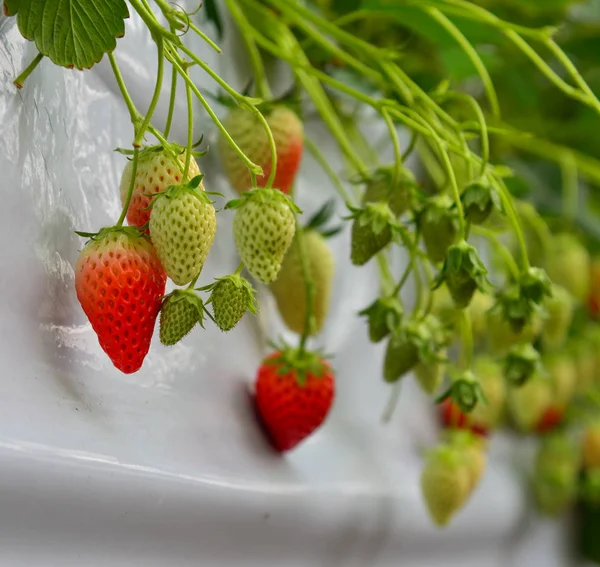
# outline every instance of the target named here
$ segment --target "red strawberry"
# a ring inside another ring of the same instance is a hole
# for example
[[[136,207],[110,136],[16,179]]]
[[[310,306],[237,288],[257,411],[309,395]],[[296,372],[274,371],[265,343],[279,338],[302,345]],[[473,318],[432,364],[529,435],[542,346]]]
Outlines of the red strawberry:
[[[264,360],[258,371],[255,387],[255,403],[260,418],[268,433],[275,448],[282,453],[295,447],[318,428],[326,418],[334,398],[334,376],[329,365],[316,354],[287,348],[270,355]]]
[[[277,169],[272,186],[285,193],[289,193],[302,157],[303,149],[303,124],[295,113],[287,107],[279,105],[263,112],[274,138],[277,154]],[[257,177],[258,188],[265,187],[271,170],[271,151],[267,135],[263,125],[255,114],[240,108],[231,111],[224,121],[223,124],[235,142],[248,158],[263,169],[263,175]],[[252,189],[250,172],[228,140],[222,134],[219,140],[219,150],[223,167],[231,185],[240,193]]]
[[[545,410],[545,411],[535,427],[535,431],[538,433],[546,433],[555,429],[562,423],[564,416],[564,409],[557,406],[552,406]]]
[[[161,306],[161,299],[165,292],[166,275],[152,245],[137,229],[130,227],[102,229],[89,241],[79,255],[75,269],[75,288],[81,305],[98,337],[100,345],[118,369],[125,373],[133,373],[140,368],[149,349],[156,319]]]

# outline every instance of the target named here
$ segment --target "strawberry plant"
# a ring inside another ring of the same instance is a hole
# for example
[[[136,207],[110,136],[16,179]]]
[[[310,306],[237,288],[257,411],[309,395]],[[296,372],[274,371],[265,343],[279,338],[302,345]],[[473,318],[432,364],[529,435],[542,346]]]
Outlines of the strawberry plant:
[[[446,526],[474,492],[486,466],[485,439],[501,427],[543,438],[532,476],[532,490],[543,513],[559,514],[579,498],[581,461],[586,464],[585,485],[592,487],[598,454],[597,424],[600,396],[598,256],[600,233],[594,212],[600,209],[600,148],[596,134],[600,121],[597,63],[572,39],[580,30],[573,2],[534,3],[454,0],[315,2],[272,0],[225,0],[219,8],[211,1],[196,14],[162,0],[47,0],[43,11],[35,1],[4,0],[4,12],[39,52],[14,82],[19,89],[39,65],[55,64],[70,69],[87,69],[106,56],[132,122],[131,147],[118,150],[127,157],[119,189],[122,211],[114,225],[79,233],[88,239],[75,266],[76,293],[102,348],[118,369],[129,374],[141,368],[160,312],[160,341],[165,345],[194,339],[209,318],[222,332],[234,329],[247,312],[258,313],[255,287],[272,294],[285,326],[298,336],[297,345],[279,344],[260,365],[255,380],[254,401],[260,423],[278,452],[293,450],[325,423],[336,393],[334,365],[316,347],[329,316],[335,271],[334,257],[326,239],[345,226],[351,237],[346,257],[356,269],[377,269],[379,288],[359,313],[371,343],[386,341],[379,379],[390,385],[390,400],[383,418],[392,415],[403,382],[412,376],[437,405],[445,436],[426,458],[420,487],[435,524]],[[244,93],[238,92],[189,47],[191,34],[219,52],[197,19],[205,12],[220,27],[219,10],[226,10],[244,43],[254,78]],[[156,82],[148,108],[142,113],[133,102],[114,54],[130,13],[141,19],[156,46]],[[295,186],[305,150],[323,170],[346,208],[326,204],[308,223],[303,220]],[[205,159],[194,131],[194,98],[213,123],[221,167],[237,198],[227,201],[213,192],[196,159]],[[233,215],[233,236],[241,262],[237,270],[210,283],[200,282],[222,214]],[[318,118],[343,158],[343,171],[332,165],[304,128],[308,115]],[[182,146],[170,139],[176,88],[185,87],[188,137]],[[273,96],[267,62],[285,62],[293,78],[293,89],[279,97]],[[167,70],[171,72],[169,111],[164,129],[157,127],[154,118]],[[380,148],[364,133],[362,115],[385,127],[385,147]],[[188,74],[191,67],[199,67],[213,84],[201,90]],[[587,507],[597,506],[592,488],[580,491]],[[212,100],[227,109],[221,122]],[[177,288],[164,294],[167,276]],[[341,226],[325,227],[333,216]],[[560,34],[561,22],[574,33]],[[585,137],[570,122],[590,131]]]

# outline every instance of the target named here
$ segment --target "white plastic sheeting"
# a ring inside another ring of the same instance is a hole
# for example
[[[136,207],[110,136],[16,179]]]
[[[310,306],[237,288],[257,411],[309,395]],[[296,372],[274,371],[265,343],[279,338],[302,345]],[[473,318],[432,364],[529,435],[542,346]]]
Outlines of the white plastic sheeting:
[[[513,466],[520,453],[506,440],[495,441],[488,473],[471,502],[449,529],[437,533],[428,518],[418,490],[422,448],[436,438],[429,402],[407,378],[395,418],[386,428],[379,419],[390,390],[380,379],[382,347],[369,346],[364,325],[354,314],[378,293],[374,266],[357,270],[348,262],[348,232],[332,240],[337,260],[336,290],[330,320],[318,343],[334,354],[339,391],[328,425],[288,457],[274,456],[255,423],[247,391],[265,348],[260,323],[247,315],[238,329],[226,335],[207,325],[173,348],[162,347],[156,339],[142,369],[129,377],[118,372],[104,355],[77,302],[73,286],[73,266],[82,243],[74,230],[93,230],[113,223],[119,214],[118,184],[125,157],[111,150],[130,145],[133,131],[106,61],[86,73],[59,69],[44,60],[18,92],[11,81],[34,55],[33,46],[21,39],[12,20],[0,16],[0,267],[0,565],[52,565],[168,565],[320,567],[373,565],[505,567],[511,565],[564,565],[564,532],[560,526],[531,519]],[[116,53],[136,105],[145,111],[154,84],[155,50],[138,19],[131,18]],[[218,235],[201,280],[205,284],[235,269],[237,261],[231,233],[231,211],[218,214]],[[296,192],[308,217],[333,193],[323,173],[308,156],[304,160]],[[244,86],[246,65],[239,42],[231,35],[219,57],[197,41],[194,45],[206,60],[238,88]],[[221,175],[214,150],[200,161],[207,188],[233,196]],[[320,124],[311,122],[308,128],[336,169],[343,168],[333,144]],[[283,332],[268,297],[264,297],[262,321],[271,337]],[[181,88],[173,134],[181,142],[185,135],[184,98]],[[197,130],[213,143],[215,130],[199,107]],[[216,92],[206,75],[194,76],[201,88]],[[154,120],[161,126],[166,114],[165,95]],[[384,130],[375,124],[370,136],[384,136]]]

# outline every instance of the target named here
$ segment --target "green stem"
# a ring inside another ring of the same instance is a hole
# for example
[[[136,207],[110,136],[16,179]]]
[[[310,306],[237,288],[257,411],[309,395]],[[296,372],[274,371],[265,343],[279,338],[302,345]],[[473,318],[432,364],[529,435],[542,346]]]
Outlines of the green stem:
[[[22,88],[25,81],[42,60],[44,55],[38,52],[38,53],[32,61],[21,73],[12,83],[18,88]]]
[[[186,88],[187,114],[187,125],[188,129],[187,136],[187,147],[183,175],[183,183],[187,183],[189,173],[190,163],[192,156],[193,134],[193,102],[191,89],[188,83],[186,82]]]
[[[545,259],[551,253],[552,245],[552,234],[548,226],[538,212],[528,203],[521,203],[517,202],[519,215],[525,218],[538,237],[540,241]]]
[[[191,290],[193,290],[197,282],[200,277],[202,270],[202,268],[201,268],[198,274],[195,276],[186,289]]]
[[[271,166],[268,179],[264,188],[271,189],[277,170],[277,151],[273,134],[267,121],[263,114],[255,107],[252,107],[255,113],[262,125],[267,135],[271,157]]]
[[[414,150],[417,144],[418,138],[418,134],[414,132],[412,132],[409,144],[404,152],[401,157],[401,161],[404,163],[412,153]]]
[[[172,123],[173,116],[176,99],[177,85],[178,74],[176,68],[172,66],[171,86],[168,112],[164,130],[164,137],[168,139]]]
[[[137,171],[139,152],[139,148],[134,146],[134,151],[132,161],[131,179],[129,184],[127,196],[123,205],[122,211],[120,216],[116,224],[116,227],[121,227],[126,217],[127,212],[129,208],[135,184]]]
[[[225,0],[227,7],[239,30],[246,45],[250,58],[254,74],[254,78],[256,86],[256,96],[263,99],[271,99],[271,90],[266,75],[264,64],[255,40],[253,39],[252,35],[248,30],[248,22],[238,5],[236,0]]]
[[[158,58],[158,65],[156,82],[154,92],[148,109],[141,125],[137,131],[133,143],[134,147],[141,147],[145,133],[155,110],[161,94],[164,71],[164,41],[162,37],[157,35],[154,38],[157,48]]]
[[[490,105],[492,113],[495,117],[499,117],[500,111],[498,99],[497,95],[490,76],[484,64],[475,49],[458,28],[442,13],[437,8],[427,7],[423,9],[446,30],[455,40],[463,50],[477,71],[483,83]]]
[[[376,255],[380,277],[381,286],[382,292],[385,296],[389,295],[394,286],[393,281],[393,277],[390,271],[386,256],[382,251]]]
[[[302,275],[305,284],[306,302],[306,309],[304,327],[303,332],[300,338],[299,347],[299,352],[302,356],[305,350],[308,338],[311,333],[313,325],[314,293],[314,283],[311,276],[308,258],[304,238],[303,230],[296,218],[296,231],[295,238],[298,249],[300,259]]]
[[[394,162],[393,185],[396,186],[400,182],[402,163],[402,154],[400,144],[396,127],[390,116],[388,111],[385,108],[380,112],[388,128],[392,142],[394,153]]]
[[[108,56],[117,84],[130,114],[131,120],[135,129],[138,121],[141,117],[134,104],[128,92],[121,73],[113,53],[109,53]]]

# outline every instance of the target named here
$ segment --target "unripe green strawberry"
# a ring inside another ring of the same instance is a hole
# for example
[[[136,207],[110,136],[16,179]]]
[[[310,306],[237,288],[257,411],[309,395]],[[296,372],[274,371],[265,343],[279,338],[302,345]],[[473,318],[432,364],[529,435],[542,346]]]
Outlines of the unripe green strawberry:
[[[188,335],[197,323],[202,324],[204,313],[204,307],[201,298],[196,295],[192,290],[175,290],[163,300],[160,313],[160,340],[163,345],[169,346],[175,344]]]
[[[440,387],[442,383],[446,366],[444,362],[437,361],[431,362],[422,362],[420,360],[414,368],[415,377],[424,392],[431,395],[435,393]],[[442,349],[439,353],[440,357],[445,358],[447,354],[446,350]]]
[[[145,226],[149,221],[151,212],[149,208],[152,200],[152,195],[166,190],[169,186],[181,184],[185,165],[185,149],[176,159],[160,147],[150,147],[142,150],[139,153],[133,192],[127,214],[128,223],[139,228]],[[121,202],[124,206],[130,186],[133,165],[130,160],[124,169],[121,180],[120,189]],[[188,176],[189,180],[201,174],[194,156],[190,158]]]
[[[297,115],[289,108],[279,105],[266,110],[263,113],[273,135],[277,157],[277,167],[273,186],[285,193],[290,193],[303,153],[303,125]],[[241,108],[233,109],[223,122],[226,129],[238,146],[252,162],[263,168],[263,174],[257,177],[258,188],[264,187],[271,171],[271,151],[268,137],[263,125],[256,114]],[[250,190],[252,186],[250,171],[227,139],[221,134],[218,144],[222,165],[232,187],[240,193]]]
[[[472,331],[475,338],[483,338],[486,330],[487,322],[487,314],[493,306],[494,302],[493,297],[486,293],[480,291],[476,291],[469,305],[468,310],[471,320]]]
[[[488,403],[483,404],[478,404],[468,416],[471,424],[478,426],[486,430],[492,429],[498,426],[503,417],[507,395],[505,382],[500,364],[491,358],[481,357],[476,359],[473,365],[473,370],[479,381],[485,397]]]
[[[427,199],[421,212],[418,217],[418,225],[424,241],[428,256],[435,263],[440,263],[444,261],[448,248],[455,243],[458,235],[459,218],[453,201],[447,194],[440,194]]]
[[[270,286],[277,303],[278,309],[286,326],[297,334],[303,333],[306,320],[307,302],[306,287],[304,279],[298,243],[298,231],[284,258],[278,277]],[[309,334],[314,335],[320,332],[325,322],[329,309],[331,290],[331,285],[334,272],[334,260],[333,255],[324,237],[318,232],[314,230],[303,230],[304,248],[308,262],[308,270],[313,286],[312,320]]]
[[[351,241],[351,260],[354,265],[360,266],[365,264],[376,254],[389,244],[392,238],[392,227],[395,226],[395,220],[392,212],[386,203],[369,203],[362,209],[354,209],[353,214],[350,218],[354,219],[352,226]]]
[[[552,296],[546,299],[544,306],[547,314],[543,323],[542,338],[544,345],[547,349],[555,349],[564,345],[573,317],[573,301],[571,296],[567,290],[561,286],[554,284],[552,287]]]
[[[257,189],[243,193],[240,199],[229,202],[225,207],[236,209],[233,225],[234,234],[237,250],[250,273],[262,283],[269,284],[276,280],[284,257],[293,240],[295,233],[295,223],[294,212],[301,212],[295,204],[280,191],[273,189]]]
[[[189,283],[200,273],[212,245],[216,231],[216,214],[215,209],[207,195],[198,185],[200,178],[196,177],[190,184],[173,186],[155,198],[152,207],[149,227],[151,237],[165,271],[175,284],[184,285]]]
[[[446,431],[445,435],[449,444],[462,454],[463,465],[468,473],[469,479],[469,496],[478,485],[485,471],[487,460],[486,450],[487,442],[483,437],[468,430],[460,429],[451,429]]]
[[[384,363],[384,372],[383,370],[384,379],[388,382],[394,382],[403,376],[412,369],[419,361],[419,355],[418,348],[407,334],[405,330],[399,330],[392,334],[387,346]]]
[[[554,283],[562,286],[574,296],[579,302],[584,302],[588,299],[590,287],[590,256],[587,250],[574,235],[562,233],[553,237],[551,250],[547,257],[546,270],[550,278]]]
[[[519,430],[523,432],[530,432],[540,423],[547,410],[551,407],[553,395],[551,383],[545,378],[540,376],[535,376],[520,388],[511,388],[509,392],[509,408],[513,421]]]
[[[434,449],[428,456],[421,477],[421,486],[426,504],[431,517],[438,526],[446,526],[455,513],[460,510],[468,498],[471,486],[471,478],[468,470],[464,465],[464,458],[460,451],[453,447],[447,445],[443,445]]]
[[[577,483],[579,464],[579,458],[576,447],[570,439],[563,435],[551,435],[544,438],[535,461],[533,480],[534,492],[539,510],[546,515],[555,516],[566,510],[575,500],[577,493]]]
[[[236,271],[236,273],[217,279],[216,283],[210,286],[212,289],[210,298],[213,308],[214,319],[218,327],[223,331],[228,331],[234,328],[248,310],[253,314],[257,314],[257,308],[253,289],[249,281],[242,277]]]
[[[398,297],[385,297],[378,299],[365,309],[358,313],[360,316],[366,316],[368,321],[369,335],[371,342],[378,343],[399,327],[404,313],[404,309],[402,303]]]
[[[543,364],[553,388],[553,394],[554,404],[558,407],[564,408],[569,404],[574,394],[577,382],[577,368],[572,358],[564,353],[549,353],[544,355]]]
[[[598,469],[600,472],[600,422],[596,422],[587,426],[584,432],[582,443],[582,457],[585,468],[590,469]]]
[[[399,181],[394,185],[394,167],[381,167],[372,178],[367,181],[364,196],[363,194],[362,204],[382,202],[388,204],[393,214],[397,217],[403,214],[410,206],[412,199],[414,187],[416,186],[414,177],[410,171],[402,169]]]

